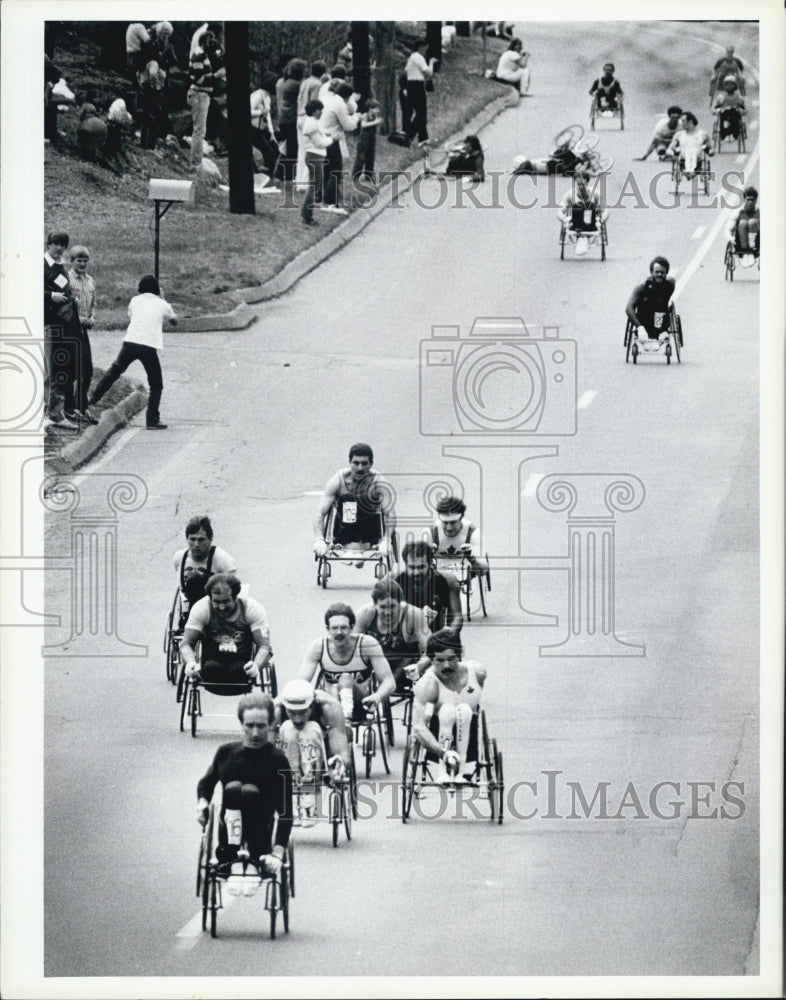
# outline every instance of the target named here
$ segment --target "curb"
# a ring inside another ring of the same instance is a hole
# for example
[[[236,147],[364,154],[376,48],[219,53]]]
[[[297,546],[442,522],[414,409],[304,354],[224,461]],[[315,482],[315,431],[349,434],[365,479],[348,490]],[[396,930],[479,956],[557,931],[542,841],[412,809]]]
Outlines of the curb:
[[[395,176],[396,184],[389,181],[380,189],[376,198],[369,207],[355,210],[346,221],[284,267],[280,273],[262,285],[235,290],[229,294],[243,303],[258,303],[276,298],[292,289],[297,282],[353,239],[401,194],[410,189],[425,170],[421,161],[416,162]],[[505,109],[518,106],[519,100],[508,92],[493,101],[464,125],[460,132],[455,133],[445,140],[445,144],[457,141],[466,134],[473,134],[485,127]]]
[[[136,388],[132,393],[110,409],[103,413],[97,425],[91,425],[80,435],[76,441],[62,448],[59,454],[47,460],[46,464],[50,472],[61,475],[67,475],[74,472],[100,450],[109,438],[119,429],[128,424],[131,418],[147,405],[147,393],[141,388]]]
[[[357,209],[340,225],[284,267],[280,273],[262,285],[231,291],[230,295],[240,302],[230,313],[183,318],[169,333],[181,333],[242,330],[252,325],[257,318],[250,304],[272,300],[291,290],[295,284],[357,236],[403,193],[410,189],[424,172],[424,164],[418,160],[383,185],[373,203],[367,208]],[[147,394],[139,384],[130,395],[102,415],[98,425],[86,429],[76,441],[63,448],[58,455],[47,460],[47,467],[53,474],[70,475],[96,454],[110,437],[147,404]],[[506,93],[493,101],[446,140],[445,144],[457,141],[464,135],[476,133],[488,125],[504,110],[518,105],[518,100]]]

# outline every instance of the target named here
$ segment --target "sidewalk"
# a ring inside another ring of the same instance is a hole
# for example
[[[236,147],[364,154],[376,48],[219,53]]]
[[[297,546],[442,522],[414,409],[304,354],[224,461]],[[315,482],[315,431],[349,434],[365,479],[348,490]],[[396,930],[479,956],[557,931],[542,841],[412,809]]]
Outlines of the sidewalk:
[[[238,289],[230,294],[240,304],[229,313],[182,318],[177,327],[167,331],[169,336],[195,332],[243,330],[251,326],[260,314],[250,305],[275,299],[289,291],[304,277],[357,236],[389,206],[393,199],[408,191],[425,170],[421,160],[397,176],[395,185],[389,180],[380,188],[376,198],[369,207],[352,212],[343,223],[293,260],[276,276],[261,286]],[[146,407],[147,395],[143,384],[126,379],[132,391],[102,413],[98,425],[87,425],[79,431],[52,431],[47,441],[55,434],[60,440],[46,460],[47,474],[67,475],[75,471],[97,454],[115,432],[128,424],[132,417]],[[518,104],[517,95],[511,90],[507,90],[496,98],[456,133],[442,141],[443,145],[453,144],[468,134],[477,134],[504,110]]]

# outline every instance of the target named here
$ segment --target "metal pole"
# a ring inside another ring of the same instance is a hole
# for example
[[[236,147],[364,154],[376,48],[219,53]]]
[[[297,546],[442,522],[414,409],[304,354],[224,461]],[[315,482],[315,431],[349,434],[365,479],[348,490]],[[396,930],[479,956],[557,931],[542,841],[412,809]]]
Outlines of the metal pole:
[[[159,251],[160,229],[160,200],[156,199],[155,202],[155,250],[154,273],[157,283],[159,279]]]

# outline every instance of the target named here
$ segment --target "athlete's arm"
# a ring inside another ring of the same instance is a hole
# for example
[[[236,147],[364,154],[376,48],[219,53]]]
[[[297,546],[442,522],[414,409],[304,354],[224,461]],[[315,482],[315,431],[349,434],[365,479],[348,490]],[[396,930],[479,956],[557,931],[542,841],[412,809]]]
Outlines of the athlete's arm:
[[[332,509],[339,494],[341,481],[341,473],[339,472],[332,477],[327,483],[319,505],[318,511],[314,519],[313,528],[316,539],[324,539],[325,522]]]
[[[644,288],[643,284],[635,287],[627,303],[625,311],[629,319],[638,327],[641,323],[641,322],[636,312],[636,308],[638,304]]]
[[[320,699],[322,721],[327,735],[328,751],[330,756],[338,756],[348,770],[350,765],[350,749],[346,729],[346,719],[343,710],[338,702],[326,694],[324,694],[324,700]],[[317,696],[324,693],[315,692]]]
[[[416,684],[414,688],[412,723],[413,731],[416,737],[421,744],[440,758],[444,756],[443,752],[438,742],[429,729],[425,713],[427,705],[433,704],[435,713],[438,696],[438,690],[436,678],[432,674],[423,676]]]
[[[372,667],[377,683],[377,689],[373,694],[366,696],[363,700],[364,705],[379,704],[395,691],[395,680],[388,662],[378,641],[373,636],[366,636],[362,641],[362,655],[365,661]]]

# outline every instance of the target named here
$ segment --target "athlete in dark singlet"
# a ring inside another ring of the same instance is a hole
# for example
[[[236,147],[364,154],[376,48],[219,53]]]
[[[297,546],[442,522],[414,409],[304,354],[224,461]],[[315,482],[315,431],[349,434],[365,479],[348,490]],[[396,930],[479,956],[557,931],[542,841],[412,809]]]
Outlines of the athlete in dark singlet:
[[[419,672],[405,670],[410,666],[418,664],[424,656],[430,631],[423,611],[405,602],[402,590],[391,578],[378,581],[371,592],[372,602],[359,609],[355,629],[357,633],[370,635],[377,639],[390,666],[396,683],[396,692],[400,694],[410,690],[410,679],[407,675],[419,676]],[[428,666],[428,661],[424,661],[423,670]]]
[[[667,277],[670,265],[664,257],[658,256],[650,264],[650,278],[642,284],[635,287],[626,306],[626,315],[638,327],[643,327],[649,340],[668,340],[669,304],[674,292],[675,284],[674,280]]]
[[[424,610],[432,632],[448,627],[460,632],[463,622],[458,581],[452,573],[440,573],[433,568],[433,549],[427,541],[413,541],[404,546],[402,554],[405,570],[392,577],[401,588],[406,602]]]
[[[180,586],[184,605],[182,614],[187,615],[188,607],[205,596],[205,584],[213,573],[236,574],[237,568],[236,562],[228,552],[213,544],[213,529],[209,516],[193,516],[188,522],[185,529],[187,547],[174,553],[173,558],[174,567],[179,573]]]
[[[384,554],[390,544],[395,526],[395,513],[390,491],[384,486],[376,473],[371,471],[373,452],[369,445],[358,443],[351,447],[349,453],[350,467],[336,473],[326,485],[314,523],[315,539],[313,549],[317,556],[325,555],[330,544],[363,548],[376,544]],[[335,508],[335,516],[331,538],[326,538],[329,516]]]
[[[322,672],[321,686],[330,694],[337,697],[349,721],[360,719],[395,691],[395,682],[388,663],[377,640],[369,635],[358,635],[353,630],[356,619],[352,608],[342,602],[330,605],[325,614],[327,637],[311,643],[297,676],[312,682],[318,679],[318,671]],[[373,690],[372,678],[376,679],[376,689]]]

